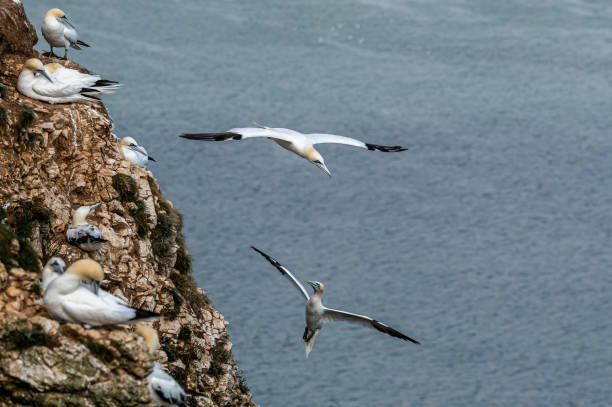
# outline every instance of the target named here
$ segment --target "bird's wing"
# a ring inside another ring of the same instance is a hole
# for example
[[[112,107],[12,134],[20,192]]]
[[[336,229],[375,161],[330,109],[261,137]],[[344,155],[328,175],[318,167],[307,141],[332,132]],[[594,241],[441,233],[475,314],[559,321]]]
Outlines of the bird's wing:
[[[155,369],[154,373],[148,377],[151,387],[158,397],[171,405],[178,405],[184,402],[186,395],[181,386],[177,383],[173,377],[169,375],[164,371],[160,369]]]
[[[280,264],[279,262],[262,251],[253,246],[251,248],[260,254],[265,258],[275,267],[288,279],[290,280],[301,293],[308,302],[309,296],[305,289],[293,275],[290,271]]]
[[[285,129],[276,129],[264,127],[256,127],[254,128],[234,128],[222,133],[186,133],[181,135],[180,137],[196,140],[216,141],[239,140],[250,138],[272,138],[292,142],[299,141],[299,138],[304,136],[296,132],[292,133],[281,131]]]
[[[339,321],[344,321],[353,323],[357,323],[374,328],[381,332],[385,333],[391,336],[412,342],[412,343],[419,344],[419,342],[388,326],[388,325],[366,316],[328,308],[324,308],[323,318]]]
[[[64,83],[79,83],[79,85],[87,87],[96,85],[97,80],[98,82],[102,78],[96,75],[91,75],[85,74],[73,69],[63,67],[59,68],[51,75],[54,80],[56,79]]]
[[[343,144],[362,148],[374,151],[375,150],[385,152],[395,152],[404,151],[407,149],[400,146],[385,146],[365,143],[361,141],[351,138],[337,135],[329,134],[316,134],[305,134],[306,138],[312,142],[312,144],[321,144],[326,143]]]
[[[117,303],[113,304],[99,296],[93,293],[85,287],[79,286],[74,292],[62,296],[62,307],[65,313],[75,321],[88,324],[94,326],[120,323],[124,323],[135,317],[135,310]]]
[[[148,156],[147,151],[142,147],[138,145],[133,146],[129,145],[128,148],[133,151],[143,155],[146,157]]]
[[[43,77],[39,77],[33,82],[32,87],[33,91],[39,95],[51,97],[57,97],[70,96],[78,94],[81,90],[81,86],[68,83],[61,82],[58,80],[51,82],[47,79]]]

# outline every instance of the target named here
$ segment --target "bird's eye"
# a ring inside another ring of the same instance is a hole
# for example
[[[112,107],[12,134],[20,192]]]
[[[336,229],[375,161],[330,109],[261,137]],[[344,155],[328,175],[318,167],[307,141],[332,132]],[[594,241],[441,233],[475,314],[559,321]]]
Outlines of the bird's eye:
[[[135,147],[136,145],[137,144],[131,143],[130,142],[130,146]]]

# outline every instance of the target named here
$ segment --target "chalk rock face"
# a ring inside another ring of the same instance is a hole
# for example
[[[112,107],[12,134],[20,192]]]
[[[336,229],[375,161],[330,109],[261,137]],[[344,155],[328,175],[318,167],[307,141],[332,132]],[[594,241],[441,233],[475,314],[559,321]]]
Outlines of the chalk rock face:
[[[85,70],[72,62],[46,58],[30,48],[37,37],[21,6],[12,0],[0,0],[0,80],[9,86],[0,95],[0,406],[152,406],[146,379],[156,359],[182,384],[188,394],[187,406],[254,406],[245,383],[237,373],[223,317],[212,306],[191,275],[191,261],[181,233],[182,217],[166,199],[152,173],[123,160],[117,140],[110,134],[113,124],[103,104],[50,105],[25,97],[16,91],[17,77],[25,60],[34,54],[46,63],[57,62],[75,69]],[[42,264],[52,255],[61,256],[68,265],[79,259],[91,257],[102,265],[106,277],[101,286],[134,306],[162,313],[162,320],[153,324],[160,334],[161,349],[153,356],[146,353],[144,345],[131,326],[87,330],[75,324],[61,324],[51,319],[41,302],[40,284]],[[100,251],[88,254],[66,243],[65,234],[76,207],[102,203],[87,219],[98,227],[108,241]],[[5,20],[18,25],[21,34],[12,36],[10,26],[4,25]]]
[[[27,55],[32,54],[32,46],[38,42],[36,31],[32,24],[28,21],[22,3],[14,0],[0,0],[0,55],[11,53],[21,53]]]

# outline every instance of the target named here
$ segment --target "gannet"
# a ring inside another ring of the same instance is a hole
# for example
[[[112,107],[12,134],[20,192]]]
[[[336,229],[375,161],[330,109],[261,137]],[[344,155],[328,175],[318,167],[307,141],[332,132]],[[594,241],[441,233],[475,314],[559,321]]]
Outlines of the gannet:
[[[102,267],[95,261],[88,259],[83,259],[75,262],[64,273],[57,277],[49,284],[44,293],[43,301],[47,309],[53,318],[63,321],[83,324],[87,327],[131,323],[148,320],[155,320],[160,318],[160,314],[153,312],[129,307],[122,300],[112,301],[103,298],[98,295],[98,286],[103,277]],[[92,289],[85,287],[82,282],[91,285]]]
[[[158,406],[170,407],[182,405],[186,397],[186,393],[173,377],[166,373],[163,368],[158,362],[154,362],[154,367],[152,373],[147,378],[151,396]],[[150,354],[154,354],[159,347],[159,340],[157,332],[149,326],[142,325],[137,328],[137,333],[142,336]]]
[[[18,78],[17,89],[26,96],[52,104],[61,103],[79,103],[96,102],[100,100],[95,97],[117,88],[118,84],[110,81],[101,81],[100,84],[90,88],[82,85],[82,78],[75,78],[70,82],[64,82],[58,78],[54,78],[48,73],[40,60],[33,58],[26,61]]]
[[[156,161],[153,157],[149,156],[145,148],[141,146],[131,137],[125,137],[119,142],[121,151],[125,159],[135,166],[145,167],[148,161]]]
[[[108,241],[102,237],[98,227],[87,223],[86,218],[90,212],[101,205],[100,203],[90,206],[82,206],[77,209],[74,214],[72,223],[67,230],[66,234],[68,243],[78,247],[85,251],[89,252],[99,250]]]
[[[398,152],[407,150],[400,146],[385,146],[365,143],[352,138],[330,134],[304,134],[293,130],[282,128],[273,128],[262,126],[253,128],[234,128],[222,133],[195,133],[183,134],[179,137],[196,140],[216,141],[237,140],[260,137],[271,139],[282,147],[309,161],[319,168],[328,175],[332,175],[326,166],[323,157],[313,146],[315,144],[332,143],[349,145],[374,151],[375,150],[386,152]]]
[[[42,34],[50,46],[50,57],[56,56],[53,52],[53,47],[61,47],[65,48],[64,59],[67,59],[68,49],[71,47],[78,50],[81,50],[80,46],[91,47],[83,41],[78,40],[78,34],[74,26],[69,21],[63,11],[57,8],[49,9],[44,17],[42,28]]]
[[[91,91],[84,91],[84,94],[92,95],[95,96],[107,93],[111,93],[121,86],[118,82],[104,79],[97,75],[86,74],[74,69],[67,68],[58,63],[50,63],[45,65],[45,70],[54,82],[60,82],[66,84],[73,84],[81,86],[81,87],[91,89]]]
[[[42,280],[40,286],[43,294],[49,284],[57,277],[64,272],[66,266],[64,261],[58,257],[51,257],[46,263],[43,269],[42,274]]]
[[[324,285],[316,281],[310,281],[306,283],[312,287],[314,292],[312,297],[309,296],[305,289],[293,275],[290,271],[283,266],[276,260],[257,248],[251,246],[254,250],[262,255],[288,279],[292,282],[304,297],[306,301],[306,327],[303,335],[303,339],[306,343],[306,357],[310,353],[314,344],[315,338],[321,328],[325,319],[329,319],[337,321],[344,321],[352,323],[356,323],[373,328],[388,335],[418,344],[419,342],[390,327],[385,324],[370,317],[324,307],[321,301],[321,297],[324,291]]]

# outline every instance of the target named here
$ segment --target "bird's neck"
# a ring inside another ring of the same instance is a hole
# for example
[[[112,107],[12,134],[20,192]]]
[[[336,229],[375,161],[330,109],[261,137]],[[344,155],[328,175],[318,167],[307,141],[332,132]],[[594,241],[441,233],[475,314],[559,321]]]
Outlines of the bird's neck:
[[[61,294],[68,294],[76,290],[80,286],[80,282],[82,277],[77,275],[71,274],[63,274],[54,280],[52,285],[54,290]]]

